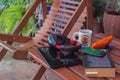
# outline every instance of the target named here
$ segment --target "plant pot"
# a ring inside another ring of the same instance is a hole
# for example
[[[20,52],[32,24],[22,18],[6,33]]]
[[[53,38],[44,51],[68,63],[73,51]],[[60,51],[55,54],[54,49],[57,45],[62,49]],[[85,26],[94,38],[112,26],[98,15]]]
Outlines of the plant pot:
[[[111,35],[113,35],[119,38],[120,38],[120,34],[119,36],[120,32],[120,15],[116,15],[110,14],[107,12],[105,12],[103,18],[103,23],[104,31],[106,36]]]
[[[102,23],[101,23],[96,20],[94,20],[93,23],[93,33],[95,34],[99,33],[103,33],[104,32]]]

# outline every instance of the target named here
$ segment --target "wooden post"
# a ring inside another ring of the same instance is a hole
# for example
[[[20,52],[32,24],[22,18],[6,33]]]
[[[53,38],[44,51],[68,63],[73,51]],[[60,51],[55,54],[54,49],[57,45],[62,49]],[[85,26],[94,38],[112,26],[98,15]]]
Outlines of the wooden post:
[[[87,28],[92,30],[93,28],[93,8],[92,3],[93,5],[93,0],[86,0],[87,8]]]
[[[42,0],[42,6],[43,18],[43,23],[45,21],[47,13],[47,7],[46,0]]]
[[[42,75],[45,73],[46,69],[44,66],[40,66],[39,70],[37,72],[33,77],[32,80],[41,80]]]

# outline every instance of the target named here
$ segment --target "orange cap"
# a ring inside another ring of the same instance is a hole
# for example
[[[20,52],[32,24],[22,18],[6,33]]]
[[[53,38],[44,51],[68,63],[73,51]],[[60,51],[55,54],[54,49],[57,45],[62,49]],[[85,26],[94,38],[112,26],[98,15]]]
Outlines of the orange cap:
[[[91,48],[98,49],[102,49],[106,47],[110,42],[111,44],[111,42],[113,38],[112,34],[111,36],[109,36],[94,43],[93,44],[91,47]]]

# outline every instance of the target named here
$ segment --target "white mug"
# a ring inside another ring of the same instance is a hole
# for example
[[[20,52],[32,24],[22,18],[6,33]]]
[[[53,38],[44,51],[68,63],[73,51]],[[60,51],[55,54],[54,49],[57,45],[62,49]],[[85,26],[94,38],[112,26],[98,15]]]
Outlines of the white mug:
[[[75,32],[73,35],[73,40],[77,41],[81,43],[82,47],[90,47],[91,43],[91,41],[92,31],[87,29],[82,29],[78,32]]]

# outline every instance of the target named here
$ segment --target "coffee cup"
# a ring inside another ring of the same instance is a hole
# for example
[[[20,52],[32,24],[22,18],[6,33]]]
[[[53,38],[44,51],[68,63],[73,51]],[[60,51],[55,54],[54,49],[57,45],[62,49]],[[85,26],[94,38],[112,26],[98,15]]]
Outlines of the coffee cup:
[[[78,32],[75,32],[73,35],[73,40],[80,42],[81,46],[84,47],[90,47],[91,43],[91,41],[92,31],[87,29],[82,29]]]

